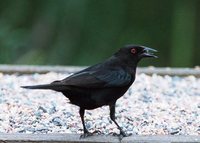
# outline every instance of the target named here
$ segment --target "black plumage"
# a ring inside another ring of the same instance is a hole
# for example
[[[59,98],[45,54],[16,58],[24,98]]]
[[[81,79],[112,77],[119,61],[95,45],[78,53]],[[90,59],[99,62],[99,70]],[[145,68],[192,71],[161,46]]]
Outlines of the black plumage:
[[[120,135],[126,136],[125,132],[121,128],[115,120],[115,106],[117,99],[124,95],[124,94],[132,84],[135,79],[136,68],[138,63],[142,58],[147,57],[157,57],[150,52],[156,52],[156,50],[142,46],[136,45],[128,45],[118,50],[113,56],[112,56],[103,62],[89,67],[74,74],[64,79],[59,81],[55,81],[50,84],[29,86],[22,86],[23,88],[34,89],[49,89],[61,92],[69,99],[71,103],[76,105],[80,107],[79,113],[82,121],[84,132],[83,137],[93,134],[86,129],[84,121],[84,114],[85,110],[89,110],[97,108],[106,105],[110,106],[110,115],[111,119],[117,126],[120,131]]]

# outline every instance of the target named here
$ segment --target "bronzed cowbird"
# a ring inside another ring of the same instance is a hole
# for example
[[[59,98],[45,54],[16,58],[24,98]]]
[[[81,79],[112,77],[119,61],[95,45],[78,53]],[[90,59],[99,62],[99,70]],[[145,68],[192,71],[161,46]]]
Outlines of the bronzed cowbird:
[[[142,58],[149,57],[157,57],[152,53],[157,51],[156,50],[144,46],[136,45],[126,45],[115,53],[109,58],[102,62],[87,68],[75,73],[68,77],[62,80],[55,81],[49,84],[29,86],[22,86],[23,88],[34,89],[49,89],[61,92],[70,100],[70,103],[79,106],[80,108],[79,112],[81,119],[83,127],[84,133],[81,137],[85,137],[93,134],[87,130],[84,121],[84,116],[85,110],[89,110],[97,108],[108,104],[110,111],[110,118],[116,125],[120,131],[120,135],[124,137],[126,134],[118,124],[115,119],[115,106],[117,99],[124,95],[129,88],[135,80],[136,68],[138,63]]]

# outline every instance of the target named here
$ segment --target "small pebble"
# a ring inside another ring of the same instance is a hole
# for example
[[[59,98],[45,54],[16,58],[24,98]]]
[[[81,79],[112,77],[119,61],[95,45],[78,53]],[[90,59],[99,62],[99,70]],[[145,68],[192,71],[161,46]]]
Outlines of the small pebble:
[[[60,117],[56,117],[52,119],[52,123],[53,121],[54,125],[59,126],[63,126],[64,124],[62,120],[61,121]]]

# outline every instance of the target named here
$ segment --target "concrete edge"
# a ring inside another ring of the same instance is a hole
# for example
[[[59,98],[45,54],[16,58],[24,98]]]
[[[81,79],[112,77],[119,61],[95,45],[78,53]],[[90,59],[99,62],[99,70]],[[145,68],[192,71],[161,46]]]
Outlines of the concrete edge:
[[[86,66],[59,66],[55,65],[51,66],[41,66],[31,65],[33,66],[27,65],[0,65],[0,72],[8,74],[18,73],[19,74],[26,74],[41,73],[39,74],[50,72],[55,72],[68,73],[72,73],[80,70],[84,68],[86,68]],[[192,75],[198,77],[200,77],[200,68],[168,68],[158,67],[160,68],[152,67],[139,67],[137,70],[138,73],[144,73],[149,75],[156,74],[161,75],[180,76],[185,76]]]
[[[88,143],[120,143],[119,139],[118,137],[110,136],[105,136],[101,135],[88,137],[84,139],[79,139],[80,135],[76,134],[18,134],[20,133],[14,134],[10,134],[2,133],[4,134],[0,134],[0,143],[15,143],[20,142],[25,143],[23,142],[36,143],[59,143],[63,142],[70,143],[77,143],[81,142]],[[121,140],[121,143],[200,143],[200,136],[184,136],[160,135],[156,135],[154,136],[134,136],[126,137]]]

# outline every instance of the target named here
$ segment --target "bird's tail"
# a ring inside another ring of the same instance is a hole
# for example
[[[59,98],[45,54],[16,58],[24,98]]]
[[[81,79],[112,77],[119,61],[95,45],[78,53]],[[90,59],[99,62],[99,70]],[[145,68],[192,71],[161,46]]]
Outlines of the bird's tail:
[[[42,84],[44,85],[40,85],[26,86],[21,86],[22,88],[33,89],[50,89],[54,86],[50,84]]]
[[[26,86],[21,86],[22,88],[31,89],[49,89],[59,91],[67,88],[65,87],[67,86],[62,85],[50,84],[42,84],[44,85],[40,85]]]

